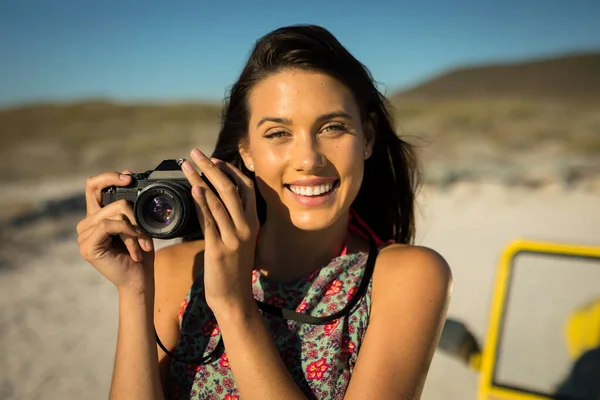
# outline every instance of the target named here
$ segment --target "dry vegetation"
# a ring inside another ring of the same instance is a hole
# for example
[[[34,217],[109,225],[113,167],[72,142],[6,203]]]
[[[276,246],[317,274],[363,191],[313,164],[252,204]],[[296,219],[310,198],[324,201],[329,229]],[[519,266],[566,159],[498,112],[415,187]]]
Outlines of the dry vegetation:
[[[182,151],[193,145],[210,143],[218,127],[220,106],[204,104],[156,105],[124,105],[102,102],[84,102],[75,104],[31,106],[0,111],[0,125],[3,147],[0,162],[0,178],[6,182],[21,182],[50,176],[54,177],[93,174],[105,169],[132,168],[148,168],[161,157],[180,156]]]
[[[396,113],[399,117],[400,132],[409,136],[408,140],[419,147],[427,182],[445,184],[460,180],[499,180],[507,184],[542,185],[557,181],[562,184],[570,184],[600,175],[600,101],[582,100],[526,100],[508,99],[416,100],[397,102]]]
[[[578,173],[600,172],[596,160],[600,160],[600,102],[588,101],[462,99],[458,100],[404,100],[393,103],[400,134],[419,148],[427,181],[435,182],[459,179],[487,178],[515,179],[511,174],[521,175],[522,180],[533,179],[575,179]],[[0,162],[0,177],[3,182],[23,183],[41,178],[93,174],[99,171],[131,168],[139,170],[151,168],[163,158],[186,156],[190,148],[197,145],[209,149],[213,147],[219,127],[220,106],[207,104],[155,105],[121,105],[110,103],[88,102],[69,105],[42,105],[0,111],[0,124],[3,147]]]
[[[452,72],[408,91],[391,96],[399,134],[418,147],[426,182],[442,187],[464,180],[494,180],[507,184],[534,187],[552,183],[567,185],[591,181],[596,188],[600,175],[600,86],[593,66],[600,66],[600,55],[537,61],[520,65],[473,68]],[[221,104],[121,104],[103,101],[87,101],[71,104],[39,104],[0,110],[0,137],[2,141],[0,161],[0,181],[14,188],[45,181],[88,176],[107,170],[131,169],[140,171],[152,168],[162,159],[186,156],[194,145],[211,152],[220,124]],[[9,202],[15,211],[20,207],[14,195]],[[522,96],[517,92],[521,82],[523,89]],[[581,89],[588,81],[587,92]]]

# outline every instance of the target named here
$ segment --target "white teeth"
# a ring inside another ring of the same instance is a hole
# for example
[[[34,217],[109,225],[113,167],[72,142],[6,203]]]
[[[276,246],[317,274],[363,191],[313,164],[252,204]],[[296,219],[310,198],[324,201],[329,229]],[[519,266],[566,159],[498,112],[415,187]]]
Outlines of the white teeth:
[[[298,195],[307,196],[316,196],[325,193],[329,192],[333,187],[333,183],[325,184],[317,186],[302,186],[290,185],[290,190],[294,193]]]

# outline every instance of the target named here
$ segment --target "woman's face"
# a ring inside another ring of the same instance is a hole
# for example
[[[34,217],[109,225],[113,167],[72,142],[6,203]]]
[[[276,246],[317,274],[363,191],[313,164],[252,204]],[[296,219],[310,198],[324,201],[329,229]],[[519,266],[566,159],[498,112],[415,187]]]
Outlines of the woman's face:
[[[347,213],[360,188],[363,176],[364,161],[371,153],[371,147],[367,142],[358,107],[351,92],[341,82],[322,73],[293,70],[287,70],[270,76],[255,86],[250,93],[249,100],[250,114],[248,140],[240,148],[245,165],[256,174],[259,189],[267,204],[269,218],[285,218],[298,228],[305,230],[320,230],[328,227]]]

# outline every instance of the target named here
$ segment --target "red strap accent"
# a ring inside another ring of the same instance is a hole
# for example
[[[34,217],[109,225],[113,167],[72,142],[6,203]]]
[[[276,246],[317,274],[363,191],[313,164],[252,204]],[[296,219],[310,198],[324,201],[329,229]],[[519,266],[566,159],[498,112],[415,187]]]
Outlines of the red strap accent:
[[[395,242],[392,240],[388,241],[387,243],[380,239],[373,231],[368,225],[358,214],[355,210],[351,208],[349,215],[349,233],[351,232],[361,237],[365,240],[369,240],[369,237],[365,234],[365,230],[369,234],[378,247]],[[348,234],[345,245],[342,251],[341,255],[346,255],[349,236]]]
[[[347,250],[350,234],[351,232],[359,236],[368,241],[369,237],[365,234],[365,230],[371,237],[375,242],[378,248],[386,244],[394,243],[393,239],[385,242],[378,237],[369,227],[365,221],[361,218],[355,210],[351,208],[349,215],[349,229],[348,234],[346,237],[345,243],[340,256],[343,256],[347,254]],[[257,242],[260,235],[260,228],[257,235]]]

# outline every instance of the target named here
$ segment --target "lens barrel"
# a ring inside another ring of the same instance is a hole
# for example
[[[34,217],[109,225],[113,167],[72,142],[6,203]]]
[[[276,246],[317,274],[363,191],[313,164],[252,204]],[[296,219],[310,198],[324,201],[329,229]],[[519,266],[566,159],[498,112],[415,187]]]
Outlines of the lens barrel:
[[[134,213],[137,224],[143,231],[153,238],[164,239],[170,239],[179,237],[196,218],[195,208],[191,194],[191,185],[185,183],[173,181],[158,181],[144,188],[137,198],[134,205]]]

